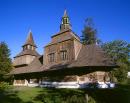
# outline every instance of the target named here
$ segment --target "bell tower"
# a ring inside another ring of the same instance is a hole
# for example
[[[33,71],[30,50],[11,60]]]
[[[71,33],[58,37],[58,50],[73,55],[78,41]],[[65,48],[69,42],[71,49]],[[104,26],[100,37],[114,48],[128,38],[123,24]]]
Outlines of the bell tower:
[[[64,14],[62,18],[62,21],[60,27],[61,32],[62,31],[67,29],[71,29],[71,26],[69,18],[67,14],[67,11],[65,9]]]
[[[22,47],[23,47],[23,51],[28,50],[32,50],[33,51],[37,48],[34,42],[31,30],[30,29],[29,34],[25,43]]]
[[[36,49],[37,47],[34,42],[33,37],[31,30],[30,30],[26,41],[22,47],[22,51],[20,53],[14,57],[14,59],[13,63],[15,67],[25,66],[31,63],[35,58],[36,57],[41,56],[37,53]]]

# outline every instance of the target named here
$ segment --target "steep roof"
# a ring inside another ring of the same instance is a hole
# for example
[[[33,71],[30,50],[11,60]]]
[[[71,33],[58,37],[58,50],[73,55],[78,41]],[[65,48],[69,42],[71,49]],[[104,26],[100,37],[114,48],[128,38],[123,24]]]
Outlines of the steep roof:
[[[46,66],[41,67],[43,68],[43,72],[45,71],[56,70],[68,68],[68,69],[71,68],[80,67],[78,68],[87,67],[110,67],[115,68],[113,67],[118,67],[114,61],[104,52],[106,51],[104,51],[98,46],[94,44],[90,44],[92,45],[83,45],[77,58],[77,60],[71,61],[69,62],[56,64],[52,65],[53,64]]]
[[[76,61],[74,61],[71,65],[70,63],[69,67],[78,67],[82,66],[80,67],[93,66],[107,66],[105,67],[110,66],[114,66],[112,67],[116,66],[116,65],[110,57],[98,46],[94,44],[90,44],[92,45],[83,45],[81,50]]]
[[[31,45],[36,47],[35,43],[34,42],[34,41],[31,30],[30,30],[26,41],[24,45],[22,46],[27,45]]]
[[[63,17],[68,17],[66,8],[64,11],[64,13]]]
[[[77,60],[69,62],[62,63],[56,64],[44,65],[40,60],[40,58],[42,59],[43,57],[38,57],[34,59],[34,60],[29,66],[12,69],[14,70],[10,73],[13,74],[30,73],[37,72],[41,72],[54,70],[58,70],[61,69],[59,70],[70,68],[81,67],[79,68],[86,67],[110,67],[115,68],[113,67],[118,67],[112,60],[112,59],[108,57],[110,56],[106,56],[108,55],[98,46],[94,44],[90,44],[92,45],[83,45],[81,50],[78,56]]]
[[[36,46],[34,42],[33,36],[31,31],[30,30],[26,41],[24,45],[23,46],[22,45],[23,49],[19,54],[14,57],[14,58],[19,57],[25,55],[39,56],[40,56],[39,53],[37,53],[36,49],[35,51]],[[24,48],[25,46],[27,48],[27,45],[30,45],[34,47],[33,51],[32,49],[25,49]]]

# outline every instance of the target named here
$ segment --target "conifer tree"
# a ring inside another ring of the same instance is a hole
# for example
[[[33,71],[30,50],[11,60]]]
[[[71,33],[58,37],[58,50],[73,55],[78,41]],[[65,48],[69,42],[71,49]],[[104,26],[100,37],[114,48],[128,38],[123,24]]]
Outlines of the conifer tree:
[[[1,42],[0,45],[0,81],[2,81],[6,78],[4,78],[7,73],[9,73],[12,68],[12,65],[10,57],[10,51],[6,43],[5,42]]]
[[[84,30],[82,32],[81,40],[83,44],[96,44],[97,40],[96,33],[97,35],[97,31],[94,27],[94,24],[92,19],[91,18],[87,18],[85,21]]]

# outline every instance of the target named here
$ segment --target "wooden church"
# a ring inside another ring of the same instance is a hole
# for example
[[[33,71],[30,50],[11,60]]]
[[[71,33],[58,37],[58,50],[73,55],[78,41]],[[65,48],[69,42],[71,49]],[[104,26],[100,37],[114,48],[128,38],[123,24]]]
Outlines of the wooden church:
[[[88,45],[83,45],[80,40],[79,36],[73,32],[66,10],[65,9],[61,24],[60,25],[60,31],[52,36],[51,38],[51,42],[47,44],[44,48],[44,54],[40,55],[36,50],[37,47],[34,41],[33,36],[31,30],[29,33],[26,41],[22,47],[22,51],[17,55],[14,57],[14,61],[13,62],[14,68],[11,72],[10,74],[13,75],[14,79],[13,85],[16,86],[36,86],[45,87],[66,88],[83,88],[90,84],[91,83],[100,83],[98,84],[110,83],[110,77],[109,72],[117,66],[98,45],[94,44]]]

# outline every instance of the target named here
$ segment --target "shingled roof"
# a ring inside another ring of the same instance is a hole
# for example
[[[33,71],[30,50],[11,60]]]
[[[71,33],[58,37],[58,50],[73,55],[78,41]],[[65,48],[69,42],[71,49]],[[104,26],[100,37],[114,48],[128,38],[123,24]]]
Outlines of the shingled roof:
[[[28,45],[28,44],[36,47],[35,43],[34,42],[34,41],[31,30],[30,30],[26,41],[24,45],[22,46]]]
[[[23,49],[19,54],[14,57],[14,58],[19,57],[25,55],[39,56],[40,56],[35,49],[31,50],[32,49],[24,49],[24,47],[27,47],[29,45],[34,46],[32,47],[36,48],[36,46],[34,42],[33,35],[32,37],[32,32],[30,30],[27,38],[27,39],[25,43],[22,47],[23,47]]]
[[[114,66],[112,67],[116,66],[116,65],[111,58],[107,55],[105,51],[103,51],[100,47],[95,44],[90,44],[92,45],[83,45],[81,50],[76,61],[74,61],[71,65],[70,63],[69,67],[79,67],[94,66],[106,66],[104,67],[110,66]]]
[[[81,67],[79,68],[86,67],[111,67],[113,68],[118,66],[113,62],[111,58],[109,58],[105,52],[98,46],[94,44],[90,44],[92,45],[83,45],[81,50],[78,56],[77,60],[69,62],[61,63],[57,64],[53,64],[47,65],[42,64],[41,59],[42,61],[43,57],[38,57],[34,59],[34,60],[29,66],[12,69],[14,70],[10,73],[13,74],[30,73],[39,72],[49,71],[53,70],[57,70],[61,69],[59,70],[70,68]]]
[[[37,57],[31,62],[32,63],[27,66],[15,68],[9,73],[11,74],[18,74],[29,73],[38,72],[42,71],[41,68],[43,64],[43,56],[39,56]]]
[[[51,65],[53,64],[46,66],[42,66],[43,72],[45,71],[56,70],[68,68],[68,69],[71,68],[76,68],[80,67],[78,68],[87,67],[110,67],[115,68],[113,67],[118,67],[114,61],[107,55],[105,51],[101,50],[103,49],[99,47],[99,46],[95,44],[92,44],[88,45],[83,45],[79,54],[77,58],[77,60],[72,61],[64,63],[57,64]]]
[[[19,57],[25,55],[40,56],[41,55],[34,50],[25,50],[23,51],[22,51],[17,55],[13,58]]]
[[[64,69],[67,70],[69,69],[70,71],[73,69],[77,70],[76,69],[76,68],[80,69],[85,68],[85,71],[89,70],[86,68],[97,67],[101,67],[98,69],[106,67],[114,68],[118,66],[113,62],[113,61],[99,46],[95,44],[87,45],[82,45],[81,49],[79,52],[78,56],[76,60],[66,61],[60,63],[58,62],[56,63],[44,64],[43,56],[40,56],[36,51],[36,46],[33,39],[32,32],[30,31],[27,39],[24,45],[23,46],[23,51],[17,55],[15,56],[17,57],[25,55],[31,55],[35,56],[35,59],[29,64],[27,66],[17,67],[16,68],[12,70],[10,74],[20,74],[27,73],[42,72],[46,73],[46,71],[51,71],[56,70],[56,73],[59,69],[63,71]],[[71,25],[69,21],[69,18],[67,14],[66,10],[65,10],[60,27],[60,31],[54,35],[52,37],[52,41],[46,46],[49,46],[58,43],[68,40],[76,40],[80,42],[80,38],[71,30]],[[108,69],[108,68],[104,68],[106,69]],[[75,46],[77,46],[76,44]],[[31,47],[31,51],[30,49]],[[60,37],[57,37],[58,36]]]
[[[66,29],[64,30],[59,32],[53,35],[51,38],[55,37],[59,35],[61,35],[65,33],[66,33],[68,34],[63,37],[65,38],[56,39],[58,40],[53,41],[46,45],[47,46],[57,43],[61,43],[60,42],[72,39],[76,38],[75,39],[79,41],[80,41],[80,37],[76,34],[70,29]]]

